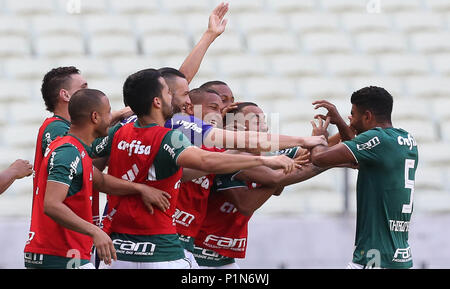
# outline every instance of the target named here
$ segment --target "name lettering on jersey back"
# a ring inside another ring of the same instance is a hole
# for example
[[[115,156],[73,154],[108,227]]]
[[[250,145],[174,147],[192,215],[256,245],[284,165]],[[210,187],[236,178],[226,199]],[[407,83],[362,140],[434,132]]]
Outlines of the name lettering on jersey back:
[[[151,150],[151,146],[141,145],[141,141],[137,140],[133,140],[130,144],[124,140],[120,142],[119,143],[117,147],[119,150],[128,151],[128,155],[131,156],[132,154],[143,155],[150,155]]]
[[[403,136],[398,136],[397,140],[399,145],[406,146],[408,146],[411,151],[413,147],[417,146],[417,144],[414,138],[413,138],[409,133],[407,138],[401,137]]]
[[[409,226],[410,222],[406,221],[390,220],[389,219],[389,223],[390,231],[395,232],[408,232],[409,230]]]
[[[380,144],[380,141],[378,137],[376,136],[375,136],[367,142],[362,144],[357,144],[357,149],[360,150],[369,150],[375,147]]]

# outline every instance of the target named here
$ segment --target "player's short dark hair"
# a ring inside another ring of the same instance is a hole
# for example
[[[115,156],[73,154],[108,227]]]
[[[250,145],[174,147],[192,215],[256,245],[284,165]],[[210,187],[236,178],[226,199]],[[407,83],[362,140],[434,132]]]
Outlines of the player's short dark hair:
[[[73,66],[67,67],[61,67],[55,68],[46,73],[43,79],[41,90],[42,96],[44,100],[46,107],[47,111],[53,112],[55,109],[60,90],[63,88],[67,88],[71,75],[76,74],[80,74],[80,72],[77,68]]]
[[[200,88],[211,88],[212,86],[219,85],[223,85],[228,86],[225,82],[217,80],[213,80],[215,81],[209,81],[201,85]]]
[[[238,113],[242,112],[242,110],[246,107],[250,106],[254,106],[258,107],[259,106],[255,103],[251,102],[244,102],[237,104],[237,107],[227,112],[223,118],[223,123],[225,126],[229,126],[231,124],[228,122],[231,122],[230,119],[227,119],[227,115],[230,114],[235,115]]]
[[[220,96],[216,91],[211,89],[207,89],[199,87],[200,88],[196,88],[189,91],[189,96],[193,105],[200,104],[204,98],[205,93],[211,93],[215,94],[220,97]]]
[[[131,108],[134,113],[139,117],[144,115],[148,115],[152,106],[153,100],[156,97],[162,97],[162,92],[163,86],[160,81],[161,75],[159,71],[155,69],[144,69],[133,74],[129,76],[126,80],[123,87],[123,93],[124,103]]]
[[[102,97],[106,95],[100,90],[85,88],[87,89],[81,89],[75,92],[71,97],[69,102],[68,109],[72,124],[81,124],[88,120],[91,116],[92,112],[100,110],[102,103]]]
[[[158,71],[164,79],[172,79],[176,77],[180,77],[186,79],[186,77],[183,73],[178,70],[174,68],[168,67],[164,67],[159,69],[158,70]]]
[[[362,111],[368,110],[372,112],[377,120],[378,121],[391,121],[391,116],[393,105],[393,98],[391,94],[383,88],[375,86],[369,86],[361,89],[353,93],[351,97],[351,103],[355,105],[361,113]]]

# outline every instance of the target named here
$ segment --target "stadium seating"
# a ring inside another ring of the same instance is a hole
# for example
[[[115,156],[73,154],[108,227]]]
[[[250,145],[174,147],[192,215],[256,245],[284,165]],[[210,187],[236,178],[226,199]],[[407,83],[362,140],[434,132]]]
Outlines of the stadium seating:
[[[348,56],[331,56],[326,58],[326,66],[327,72],[334,76],[339,77],[348,77],[367,76],[371,76],[376,74],[376,63],[374,59],[370,57],[354,55],[350,55]]]
[[[347,0],[230,0],[230,10],[226,17],[229,21],[225,33],[216,40],[209,49],[197,75],[189,86],[194,88],[210,80],[223,80],[231,86],[237,101],[255,101],[265,110],[268,119],[279,124],[278,132],[300,135],[312,133],[310,121],[316,113],[327,113],[324,109],[315,111],[311,102],[320,99],[333,101],[346,121],[351,109],[350,98],[352,92],[368,85],[384,86],[394,97],[393,123],[411,132],[419,142],[420,162],[416,184],[417,211],[438,212],[450,210],[450,188],[446,181],[450,174],[449,144],[450,140],[450,0],[381,0],[378,12],[375,1]],[[122,86],[126,77],[139,69],[169,66],[178,68],[207,28],[209,14],[218,0],[145,0],[72,0],[0,0],[0,109],[0,170],[19,157],[32,159],[37,124],[49,114],[45,110],[40,90],[43,75],[53,67],[73,65],[80,69],[90,87],[102,90],[109,96],[113,110],[122,108]],[[281,197],[271,199],[261,210],[265,213],[342,213],[344,201],[341,169],[329,174],[336,185],[321,177],[287,188]],[[350,212],[354,212],[356,171],[348,170]],[[26,194],[29,179],[11,187],[7,194],[15,195]],[[20,135],[15,138],[8,137],[19,131]],[[278,113],[273,120],[269,113]],[[335,132],[335,126],[330,126],[330,132]]]
[[[356,34],[360,33],[377,32],[389,32],[392,28],[391,19],[388,15],[384,14],[365,14],[354,12],[352,13],[345,13],[342,17],[343,25],[346,30],[352,33]]]
[[[314,13],[302,12],[302,13],[289,14],[290,25],[291,29],[299,34],[311,33],[318,32],[334,32],[339,31],[339,19],[336,15],[329,13]]]
[[[111,0],[111,6],[112,10],[118,15],[126,15],[147,14],[151,14],[159,12],[158,0],[148,0],[144,1],[138,0],[129,0],[125,1],[119,0]]]
[[[273,68],[273,72],[281,76],[292,77],[297,77],[318,76],[322,73],[323,69],[321,59],[317,57],[304,56],[298,55],[281,55],[272,59],[271,67]]]

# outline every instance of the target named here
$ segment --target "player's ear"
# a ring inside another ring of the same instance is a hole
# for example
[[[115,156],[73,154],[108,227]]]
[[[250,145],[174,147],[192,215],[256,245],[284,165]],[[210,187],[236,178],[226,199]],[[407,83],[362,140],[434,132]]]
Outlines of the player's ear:
[[[99,121],[99,115],[97,111],[93,111],[91,114],[91,122],[95,124],[97,124]]]
[[[371,122],[373,121],[375,117],[372,111],[368,110],[366,110],[363,115],[363,119],[367,122]]]
[[[60,100],[67,102],[69,102],[70,98],[69,92],[65,89],[60,89],[59,94],[59,95]]]
[[[162,106],[162,102],[161,98],[158,97],[154,97],[153,100],[152,105],[157,108],[161,108]]]

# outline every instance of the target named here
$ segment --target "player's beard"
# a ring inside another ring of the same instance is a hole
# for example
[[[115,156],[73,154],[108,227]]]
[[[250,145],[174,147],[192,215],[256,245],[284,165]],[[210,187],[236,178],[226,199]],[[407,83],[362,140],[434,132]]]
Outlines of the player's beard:
[[[163,116],[165,120],[166,121],[172,118],[175,112],[175,108],[173,107],[171,103],[168,103],[163,100],[162,101],[162,110]]]
[[[105,137],[108,135],[108,131],[110,123],[105,121],[106,120],[102,120],[102,123],[98,125],[98,126],[95,130],[96,138]]]

